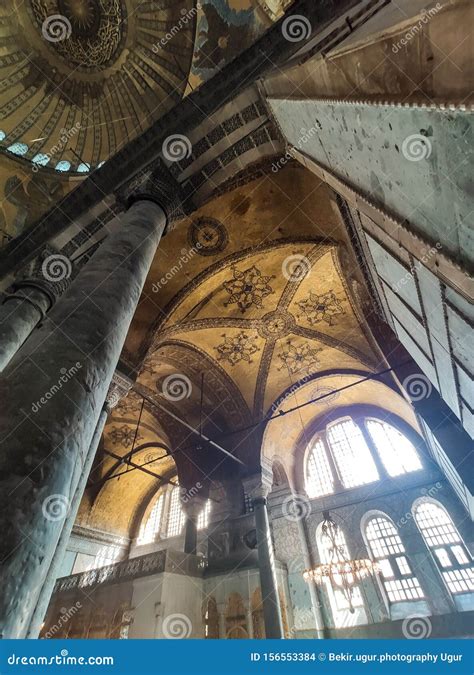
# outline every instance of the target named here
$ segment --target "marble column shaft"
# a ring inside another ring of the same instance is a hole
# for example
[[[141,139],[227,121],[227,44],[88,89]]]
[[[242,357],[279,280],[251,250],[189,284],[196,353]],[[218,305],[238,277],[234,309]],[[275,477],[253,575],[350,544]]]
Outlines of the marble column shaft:
[[[279,599],[273,548],[271,537],[266,498],[262,496],[253,499],[256,530],[260,580],[265,625],[266,639],[280,639],[284,637],[280,603]]]
[[[34,329],[44,317],[54,303],[54,296],[41,283],[29,282],[24,282],[17,288],[15,293],[8,295],[0,306],[0,371],[1,373]]]
[[[166,224],[166,214],[154,201],[138,200],[120,218],[121,226],[109,236],[50,312],[43,324],[17,353],[0,378],[0,507],[3,535],[0,544],[2,591],[0,598],[0,633],[4,638],[25,636],[35,607],[39,588],[44,584],[64,523],[64,515],[72,501],[86,462],[87,453],[135,310],[149,269]]]

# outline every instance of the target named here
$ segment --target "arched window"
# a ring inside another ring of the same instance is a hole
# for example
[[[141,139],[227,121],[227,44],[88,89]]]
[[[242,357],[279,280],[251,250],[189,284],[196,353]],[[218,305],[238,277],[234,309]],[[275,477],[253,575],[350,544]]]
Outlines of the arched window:
[[[90,171],[90,164],[86,163],[81,163],[77,166],[76,171],[80,173],[85,173]]]
[[[2,130],[0,130],[0,141],[3,141],[6,137],[6,135],[4,131]]]
[[[209,518],[211,510],[211,500],[207,500],[205,504],[203,509],[199,515],[197,521],[197,529],[202,530],[207,528],[209,523]]]
[[[309,453],[306,466],[306,489],[309,497],[313,498],[329,494],[334,492],[334,482],[332,473],[327,456],[323,441],[320,438],[313,443]]]
[[[396,476],[421,469],[422,465],[415,449],[411,442],[401,433],[391,425],[385,422],[373,419],[366,420],[367,429],[370,433],[387,473],[391,476]]]
[[[50,160],[50,157],[46,154],[42,153],[40,153],[35,155],[31,161],[33,162],[31,163],[41,166],[46,166]]]
[[[333,493],[337,490],[354,488],[377,481],[384,472],[393,477],[421,469],[422,465],[414,446],[403,434],[390,424],[377,419],[358,419],[356,423],[350,416],[331,423],[324,430],[320,431],[312,441],[307,454],[305,466],[305,486],[309,497],[314,498]],[[374,457],[375,452],[379,457]]]
[[[62,172],[66,172],[70,170],[71,166],[70,162],[66,160],[61,160],[56,164],[55,169],[57,171]]]
[[[172,537],[177,536],[181,533],[185,520],[185,514],[181,506],[180,493],[179,487],[174,487],[171,493],[167,529],[167,537]]]
[[[395,526],[387,517],[381,515],[370,518],[365,526],[365,533],[372,555],[379,564],[383,578],[383,583],[389,599],[391,603],[409,600],[417,600],[424,597],[423,592],[417,578],[413,573],[405,553],[405,549]]]
[[[446,583],[451,593],[455,594],[462,593],[474,592],[474,569],[470,555],[451,518],[444,508],[435,502],[423,501],[414,507],[415,520],[427,545],[433,553]]]
[[[25,144],[20,142],[15,142],[6,149],[13,154],[21,156],[26,154],[28,150],[28,145]]]
[[[141,545],[151,543],[153,542],[160,529],[163,510],[164,496],[162,493],[156,501],[148,515],[147,519],[141,526],[137,543]]]

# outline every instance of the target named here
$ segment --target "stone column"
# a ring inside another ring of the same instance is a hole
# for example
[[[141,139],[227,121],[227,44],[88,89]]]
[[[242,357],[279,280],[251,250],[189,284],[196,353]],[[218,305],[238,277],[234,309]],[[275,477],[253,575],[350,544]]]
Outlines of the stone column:
[[[148,272],[167,220],[164,210],[150,199],[138,199],[120,218],[120,227],[105,241],[50,312],[43,324],[19,351],[4,372],[0,381],[0,401],[5,402],[0,411],[0,510],[3,534],[0,544],[2,591],[0,598],[0,632],[3,637],[25,637],[36,603],[37,591],[43,584],[63,527],[61,512],[68,509],[76,491],[110,383]]]
[[[131,387],[132,382],[126,382],[122,376],[114,375],[105,403],[94,432],[80,479],[64,521],[64,525],[59,538],[44,584],[40,590],[36,605],[26,637],[31,638],[37,638],[40,632],[42,623],[44,619],[64,557],[80,504],[93,464],[96,453],[110,410],[116,406],[122,397],[127,395]]]
[[[272,484],[272,472],[262,469],[262,473],[244,480],[244,490],[251,496],[254,509],[259,567],[260,582],[266,635],[267,639],[283,639],[284,635],[276,575],[274,553],[267,508],[267,496]]]
[[[53,284],[49,284],[43,279],[26,279],[15,283],[13,293],[5,293],[3,302],[0,306],[0,373],[4,369],[24,342],[54,304],[57,295],[52,289]]]

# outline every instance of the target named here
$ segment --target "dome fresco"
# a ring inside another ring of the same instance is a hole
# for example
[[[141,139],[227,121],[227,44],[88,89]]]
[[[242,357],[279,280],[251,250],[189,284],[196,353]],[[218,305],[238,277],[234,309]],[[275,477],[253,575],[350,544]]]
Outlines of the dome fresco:
[[[4,187],[13,174],[22,184],[31,180],[31,170],[47,174],[51,188],[65,194],[75,185],[74,181],[87,175],[146,129],[177,103],[253,42],[278,16],[288,1],[266,2],[259,0],[162,0],[142,2],[138,0],[15,0],[12,6],[0,8],[5,33],[4,48],[0,57],[0,79],[3,86],[0,101],[1,124],[0,147],[5,158],[0,158],[0,189],[3,199],[0,221],[20,222]],[[40,213],[36,209],[21,220],[22,226],[33,221]],[[16,236],[21,230],[9,228],[8,236]],[[22,157],[16,166],[9,161]]]

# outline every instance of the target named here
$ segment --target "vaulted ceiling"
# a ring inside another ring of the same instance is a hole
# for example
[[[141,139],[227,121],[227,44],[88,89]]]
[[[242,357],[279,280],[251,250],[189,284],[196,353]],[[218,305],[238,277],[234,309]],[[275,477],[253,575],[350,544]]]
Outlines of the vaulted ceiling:
[[[361,308],[364,301],[355,262],[350,256],[346,232],[334,208],[327,188],[301,166],[291,164],[277,173],[269,172],[211,201],[162,240],[151,269],[121,359],[136,377],[136,385],[110,416],[87,498],[83,503],[83,524],[105,527],[109,522],[117,533],[129,533],[144,503],[159,486],[159,480],[126,464],[127,458],[167,480],[178,472],[183,483],[200,467],[213,481],[221,478],[219,468],[225,457],[218,449],[201,446],[190,426],[200,430],[242,461],[244,472],[258,465],[264,424],[254,436],[246,431],[277,409],[282,400],[318,378],[337,373],[371,373],[381,369],[382,362],[367,329]],[[118,500],[122,505],[120,511],[113,509]]]

